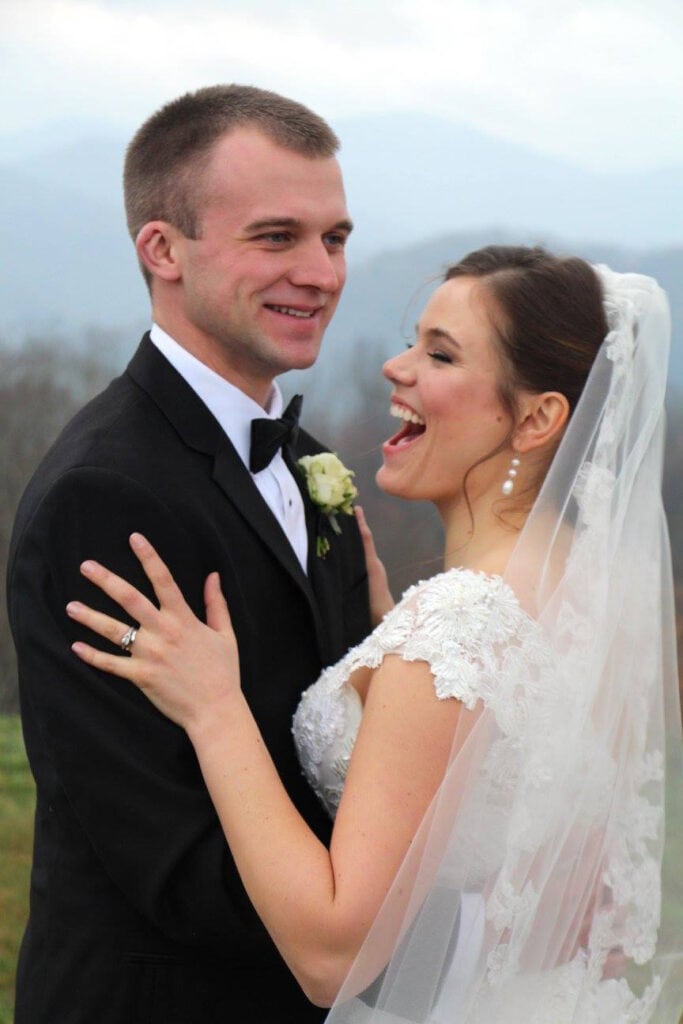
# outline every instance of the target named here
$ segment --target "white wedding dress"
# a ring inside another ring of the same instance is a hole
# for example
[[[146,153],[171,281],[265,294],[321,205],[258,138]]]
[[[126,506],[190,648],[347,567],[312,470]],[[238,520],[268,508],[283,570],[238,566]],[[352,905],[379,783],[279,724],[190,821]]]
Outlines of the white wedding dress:
[[[519,779],[520,756],[531,723],[570,721],[574,696],[557,673],[542,627],[524,612],[510,586],[500,577],[455,568],[411,587],[373,633],[323,674],[303,695],[293,721],[293,734],[303,772],[332,818],[336,814],[362,715],[361,699],[348,680],[359,666],[377,667],[386,654],[397,654],[407,661],[425,661],[431,668],[436,695],[442,699],[457,698],[471,711],[479,701],[494,714],[498,732],[472,781],[459,822],[457,839],[464,873],[459,877],[457,858],[448,864],[448,893],[460,893],[460,929],[467,941],[458,941],[448,969],[441,973],[426,1014],[408,1018],[383,1013],[382,1021],[424,1020],[436,1024],[462,1020],[472,1024],[572,1024],[611,1024],[647,1021],[659,993],[656,982],[637,999],[625,981],[602,980],[603,949],[596,931],[594,964],[585,948],[550,970],[517,974],[509,958],[489,954],[485,967],[487,978],[475,1001],[466,1004],[467,976],[477,971],[477,960],[484,954],[484,929],[513,930],[525,913],[511,881],[517,857],[542,848],[547,834],[562,823],[549,821],[544,811],[547,787],[564,786],[569,807],[576,791],[582,803],[582,814],[600,816],[609,800],[614,772],[609,753],[585,726],[568,775],[562,770],[567,762],[566,737],[548,731],[528,778]],[[642,948],[629,950],[641,962],[653,954],[659,911],[656,862],[648,863],[645,841],[652,826],[646,802],[638,802],[627,828],[627,845],[611,854],[611,869],[615,882],[632,890],[631,899],[638,903],[638,935],[632,941]],[[344,1021],[375,1020],[360,1002]],[[642,763],[641,782],[657,777],[661,766]],[[528,794],[521,816],[513,795],[523,786]],[[596,782],[587,801],[585,779]],[[553,801],[561,816],[563,803]]]

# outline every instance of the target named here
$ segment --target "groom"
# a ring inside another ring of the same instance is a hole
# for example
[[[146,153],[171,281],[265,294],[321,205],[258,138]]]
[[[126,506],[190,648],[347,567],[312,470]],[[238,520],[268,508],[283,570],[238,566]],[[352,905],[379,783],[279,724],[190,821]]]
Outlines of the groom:
[[[319,117],[297,103],[260,89],[217,85],[182,97],[159,110],[139,130],[129,148],[124,175],[128,223],[151,295],[153,322],[126,371],[70,422],[28,486],[17,516],[10,557],[9,611],[18,654],[25,743],[38,788],[30,916],[18,970],[16,1024],[307,1024],[326,1016],[300,993],[246,897],[187,738],[130,686],[86,667],[68,649],[77,632],[63,610],[71,598],[114,611],[79,574],[79,562],[94,557],[150,592],[127,543],[131,531],[142,531],[156,545],[198,616],[203,614],[202,581],[218,569],[237,633],[244,689],[285,786],[302,815],[324,842],[331,827],[300,773],[289,728],[301,691],[369,630],[366,578],[356,521],[346,517],[324,560],[315,555],[320,524],[294,462],[321,447],[286,418],[283,449],[250,453],[251,420],[280,417],[282,402],[275,376],[313,363],[345,281],[344,245],[351,230],[332,131]]]

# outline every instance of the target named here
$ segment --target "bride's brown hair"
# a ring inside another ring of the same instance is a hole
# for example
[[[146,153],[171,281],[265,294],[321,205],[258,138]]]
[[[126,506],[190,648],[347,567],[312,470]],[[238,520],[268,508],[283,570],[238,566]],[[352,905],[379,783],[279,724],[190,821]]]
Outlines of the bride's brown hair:
[[[513,417],[516,409],[515,394],[521,389],[536,393],[559,391],[567,398],[571,414],[580,396],[599,347],[608,331],[600,282],[593,268],[581,258],[555,256],[541,247],[489,246],[470,253],[447,269],[444,280],[467,276],[481,279],[492,301],[490,310],[503,369],[502,378],[499,382],[500,399]]]

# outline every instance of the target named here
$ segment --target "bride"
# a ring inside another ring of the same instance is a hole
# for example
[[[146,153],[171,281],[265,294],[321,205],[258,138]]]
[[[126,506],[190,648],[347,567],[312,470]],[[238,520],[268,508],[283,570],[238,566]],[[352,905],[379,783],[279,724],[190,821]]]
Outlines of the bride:
[[[396,606],[375,586],[375,608],[386,612],[372,634],[304,694],[292,726],[302,768],[336,823],[329,851],[313,836],[288,800],[240,688],[238,648],[216,574],[206,580],[206,625],[195,618],[148,540],[133,534],[130,542],[155,589],[159,607],[96,562],[81,569],[139,625],[131,657],[108,654],[78,642],[73,649],[84,661],[132,682],[189,736],[248,895],[305,993],[337,1022],[612,1024],[653,1021],[677,1024],[681,1006],[681,942],[661,927],[665,779],[674,781],[666,841],[681,824],[681,753],[670,560],[660,494],[664,399],[669,326],[666,298],[653,280],[526,248],[489,246],[450,268],[420,317],[414,345],[384,365],[400,430],[385,444],[377,482],[387,493],[435,503],[445,528],[444,572],[409,589]],[[131,625],[72,602],[69,615],[116,644]],[[381,578],[368,530],[363,527],[372,574]]]

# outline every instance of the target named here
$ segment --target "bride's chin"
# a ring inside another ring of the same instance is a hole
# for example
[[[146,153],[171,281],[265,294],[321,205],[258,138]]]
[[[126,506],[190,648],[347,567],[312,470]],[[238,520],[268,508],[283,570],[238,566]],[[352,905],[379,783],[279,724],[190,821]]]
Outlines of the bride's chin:
[[[384,464],[378,469],[375,477],[375,481],[380,490],[389,495],[405,499],[410,500],[414,497],[410,485],[405,480],[401,481],[400,477]]]
[[[388,471],[386,465],[383,464],[377,471],[375,477],[375,482],[382,491],[388,494],[394,493],[391,487],[391,475]]]

